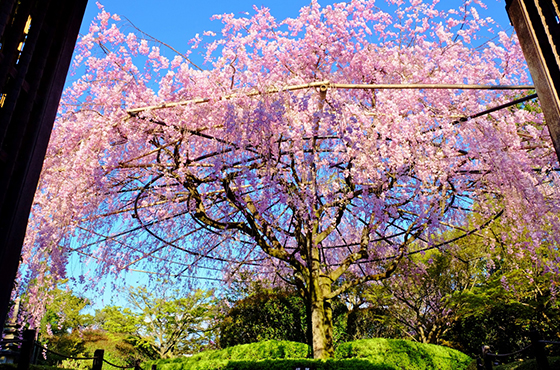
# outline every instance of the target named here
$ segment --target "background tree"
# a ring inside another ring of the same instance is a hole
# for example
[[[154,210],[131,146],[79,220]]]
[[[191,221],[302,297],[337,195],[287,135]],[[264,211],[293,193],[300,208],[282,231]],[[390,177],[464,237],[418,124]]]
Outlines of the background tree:
[[[55,289],[51,292],[50,299],[46,304],[47,308],[45,314],[42,318],[41,324],[39,328],[39,335],[44,336],[49,336],[77,331],[87,328],[93,322],[93,317],[89,314],[82,312],[92,304],[87,298],[77,295],[71,290],[64,288],[68,281],[61,281]],[[24,297],[24,306],[30,297]]]
[[[260,281],[250,274],[234,281],[227,291],[226,298],[219,304],[224,314],[220,321],[220,347],[225,348],[230,346],[272,339],[277,340],[286,340],[307,343],[312,343],[309,318],[307,312],[305,302],[298,291],[289,286],[273,286],[270,281]],[[361,286],[345,292],[333,300],[333,323],[334,341],[338,344],[343,342],[361,339],[383,337],[400,337],[400,331],[389,321],[386,308],[378,307],[379,302],[373,302],[367,299],[372,297],[367,287]]]
[[[149,292],[143,287],[129,289],[128,300],[133,309],[112,306],[108,306],[96,312],[95,318],[98,325],[108,333],[127,334],[131,336],[126,340],[145,353],[155,353],[158,358],[167,358],[176,357],[180,355],[197,353],[204,348],[212,347],[214,341],[215,323],[214,318],[216,310],[213,292],[209,291],[196,290],[186,296],[175,290],[172,296],[158,297]]]
[[[521,52],[515,38],[502,33],[492,42],[478,44],[476,33],[490,22],[477,16],[475,3],[447,13],[419,0],[407,6],[391,1],[389,13],[378,9],[372,1],[358,0],[322,8],[315,0],[295,18],[277,22],[266,9],[256,9],[251,17],[216,16],[224,23],[223,34],[205,45],[207,71],[189,62],[188,53],[170,60],[135,34],[124,35],[116,24],[118,18],[103,11],[81,43],[76,57],[86,72],[66,93],[53,135],[34,207],[23,258],[31,277],[63,276],[68,254],[74,252],[99,264],[95,274],[102,275],[133,269],[155,269],[161,274],[190,275],[220,271],[229,276],[245,269],[294,284],[304,297],[312,324],[314,358],[325,358],[333,355],[333,298],[358,285],[388,278],[408,251],[437,247],[446,230],[463,230],[468,215],[477,212],[480,230],[503,212],[505,218],[520,221],[532,236],[531,246],[513,242],[510,250],[533,249],[542,240],[544,223],[557,229],[558,188],[547,185],[558,176],[547,170],[558,165],[545,128],[528,122],[542,123],[542,115],[524,110],[501,110],[472,119],[466,117],[512,99],[514,94],[486,90],[428,89],[377,90],[356,85],[433,83],[514,84],[528,82]],[[194,39],[193,49],[200,47],[201,38]]]
[[[76,357],[92,357],[96,349],[103,349],[105,353],[104,358],[110,362],[120,366],[133,366],[138,360],[142,362],[158,359],[157,354],[151,348],[139,347],[134,337],[127,334],[110,333],[97,329],[88,328],[83,330],[70,333],[60,333],[42,339],[42,344],[46,344],[49,349],[61,354]],[[39,356],[39,364],[43,364],[70,369],[81,369],[85,370],[91,367],[91,363],[78,360],[67,359],[52,353],[47,352],[46,357]]]
[[[345,328],[340,342],[348,342],[361,339],[382,338],[402,338],[401,327],[395,324],[390,315],[387,307],[380,306],[378,301],[374,303],[364,307],[355,308],[347,313]]]
[[[92,357],[95,349],[105,349],[105,358],[113,363],[123,366],[129,366],[134,364],[136,360],[148,360],[157,358],[154,352],[137,346],[133,338],[125,333],[126,321],[121,320],[120,325],[115,325],[110,333],[96,328],[99,318],[83,312],[90,308],[91,304],[89,300],[76,294],[67,288],[68,281],[61,281],[51,293],[48,301],[44,303],[46,309],[39,326],[38,341],[52,351],[69,356],[78,357]],[[42,364],[72,369],[86,369],[87,365],[82,361],[66,359],[51,352],[47,352],[44,356],[39,356],[38,361]],[[20,321],[27,327],[29,323],[26,317],[20,317]],[[22,303],[26,306],[29,301],[29,297],[23,296]]]
[[[540,247],[536,252],[541,258],[535,259],[530,250],[521,250],[511,254],[509,246],[512,241],[512,229],[519,227],[500,220],[491,227],[463,241],[469,244],[470,251],[478,251],[479,272],[477,282],[470,288],[454,294],[451,298],[457,319],[451,324],[451,329],[445,337],[449,344],[467,353],[477,353],[482,345],[492,344],[494,351],[505,352],[523,348],[528,342],[527,336],[530,329],[538,329],[544,337],[550,340],[560,340],[560,329],[558,325],[560,312],[555,292],[559,283],[557,273],[548,267],[546,261],[557,258],[558,250],[556,242],[551,238],[545,236]],[[525,233],[524,238],[517,239],[530,245],[530,233]],[[479,258],[482,251],[483,257]]]
[[[83,338],[80,338],[81,332],[93,323],[93,316],[82,312],[92,304],[89,300],[76,294],[71,290],[67,289],[68,280],[63,280],[58,283],[56,288],[52,290],[47,302],[44,302],[46,309],[38,327],[38,340],[40,344],[45,345],[52,350],[70,356],[82,356],[88,352],[85,344]],[[48,355],[40,360],[43,363],[49,365],[59,365],[63,363],[64,359],[58,356],[52,355]],[[22,298],[22,305],[27,306],[30,299],[27,295]],[[26,317],[20,317],[20,320],[26,327],[28,324]]]
[[[558,283],[556,274],[543,270],[543,260],[556,257],[549,253],[556,248],[543,248],[539,253],[546,251],[541,261],[532,259],[531,254],[526,251],[511,254],[507,253],[511,226],[499,219],[488,228],[449,244],[440,250],[433,250],[425,253],[408,256],[394,275],[377,286],[371,286],[362,296],[370,306],[381,305],[384,309],[380,316],[402,337],[428,343],[441,344],[453,347],[473,356],[478,356],[482,345],[492,345],[494,350],[500,353],[511,352],[527,345],[529,328],[536,328],[546,337],[555,340],[559,335],[556,323],[559,312],[557,302],[552,293]]]
[[[305,302],[295,290],[281,289],[261,289],[240,300],[236,301],[223,318],[220,324],[219,346],[223,348],[240,344],[251,343],[266,340],[284,340],[307,343],[307,326]]]
[[[463,250],[456,254],[449,250],[442,252],[435,250],[422,255],[418,254],[410,257],[402,264],[398,272],[378,286],[372,286],[366,294],[372,304],[378,304],[384,308],[383,315],[400,337],[415,340],[422,343],[440,344],[447,344],[444,340],[445,336],[459,316],[461,306],[455,297],[485,281],[478,276],[483,274],[479,269],[480,263],[473,262],[477,258]]]

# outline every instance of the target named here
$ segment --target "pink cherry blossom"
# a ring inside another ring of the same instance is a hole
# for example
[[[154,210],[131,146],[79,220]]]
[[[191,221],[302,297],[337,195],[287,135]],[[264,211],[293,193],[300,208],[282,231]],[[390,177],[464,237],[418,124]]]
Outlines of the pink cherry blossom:
[[[147,270],[166,277],[189,276],[227,278],[245,269],[296,285],[306,297],[320,331],[314,333],[314,356],[327,358],[332,352],[332,327],[329,323],[328,301],[351,286],[385,278],[395,270],[401,257],[410,251],[445,246],[440,239],[449,230],[465,230],[469,216],[479,220],[479,231],[498,216],[519,227],[508,240],[521,240],[508,246],[513,253],[555,243],[559,233],[548,234],[543,230],[558,230],[558,163],[541,113],[518,106],[471,119],[465,118],[528,93],[520,91],[441,89],[352,89],[337,86],[359,84],[448,84],[511,85],[528,83],[528,73],[516,38],[502,33],[491,43],[478,42],[478,33],[490,20],[479,18],[475,5],[448,12],[434,10],[437,3],[390,1],[390,11],[380,11],[371,0],[356,0],[322,8],[315,0],[294,19],[276,20],[266,8],[256,9],[251,17],[216,16],[223,24],[222,37],[196,35],[191,49],[204,48],[205,70],[186,59],[190,54],[166,56],[164,46],[120,31],[118,18],[103,11],[78,46],[76,64],[84,68],[84,74],[66,90],[54,129],[30,220],[22,258],[20,286],[34,290],[37,303],[47,291],[37,288],[67,276],[68,256],[79,257],[87,267],[76,279],[93,287],[102,278],[134,270]],[[527,233],[533,235],[531,248],[520,242]],[[552,270],[558,261],[536,258]],[[40,308],[30,314],[40,317]]]

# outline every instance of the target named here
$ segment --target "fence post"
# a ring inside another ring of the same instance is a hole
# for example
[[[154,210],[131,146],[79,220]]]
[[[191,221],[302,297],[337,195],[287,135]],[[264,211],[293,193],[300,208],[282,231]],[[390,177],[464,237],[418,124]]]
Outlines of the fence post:
[[[478,357],[476,360],[476,370],[485,370],[484,363],[482,357]]]
[[[20,370],[29,370],[31,359],[35,345],[35,341],[36,331],[34,330],[23,330],[23,339],[19,357],[17,369]]]
[[[138,359],[136,359],[134,363],[134,370],[141,370],[140,365],[141,361]]]
[[[152,364],[151,366],[151,370],[157,370],[157,365],[156,364]]]
[[[550,370],[545,350],[544,345],[541,341],[540,335],[538,331],[533,329],[529,333],[529,335],[533,349],[533,351],[538,367],[538,369],[543,370]]]
[[[485,345],[483,346],[482,347],[482,356],[484,364],[484,369],[487,370],[492,370],[493,368],[491,355],[490,357],[489,353],[490,347],[486,345]]]
[[[96,349],[94,353],[94,357],[93,361],[92,370],[101,370],[102,368],[103,363],[104,351],[103,349]]]

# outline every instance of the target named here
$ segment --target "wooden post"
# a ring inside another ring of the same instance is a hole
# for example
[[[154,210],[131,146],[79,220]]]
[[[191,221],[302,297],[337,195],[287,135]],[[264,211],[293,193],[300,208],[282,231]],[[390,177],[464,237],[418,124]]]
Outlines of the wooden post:
[[[35,341],[36,331],[34,330],[23,330],[23,340],[20,352],[17,369],[20,370],[29,370],[31,359],[34,349],[35,345]]]
[[[484,365],[483,359],[479,357],[479,358],[476,359],[476,369],[479,370],[485,370]]]
[[[544,345],[541,341],[540,335],[538,331],[533,329],[529,333],[529,335],[533,349],[533,351],[538,367],[538,369],[543,370],[550,370],[545,350]]]
[[[157,365],[156,364],[152,364],[151,369],[152,370],[157,370]]]
[[[103,363],[104,351],[103,349],[96,349],[94,353],[94,357],[93,361],[92,370],[101,370],[102,368]]]
[[[142,362],[138,359],[135,360],[134,370],[141,370],[140,363]]]
[[[483,346],[482,347],[482,354],[484,365],[484,369],[487,370],[492,370],[493,368],[492,361],[492,357],[489,353],[490,347],[486,345],[485,345]]]

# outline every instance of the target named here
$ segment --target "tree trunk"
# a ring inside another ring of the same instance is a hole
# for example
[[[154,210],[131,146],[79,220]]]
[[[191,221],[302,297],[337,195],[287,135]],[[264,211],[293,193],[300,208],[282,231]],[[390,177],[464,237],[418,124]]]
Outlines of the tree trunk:
[[[308,341],[305,343],[312,347],[313,340],[312,321],[312,307],[311,300],[309,292],[305,291],[303,295],[306,308],[306,340]]]
[[[323,290],[319,283],[319,278],[311,283],[312,291],[310,295],[311,299],[312,346],[313,350],[313,358],[318,359],[323,359],[332,358],[334,355],[333,332],[332,313],[331,300],[324,298],[327,292]]]
[[[310,242],[314,239],[308,235],[304,248],[306,251],[305,256],[308,263],[308,277],[307,284],[302,288],[305,290],[304,295],[308,297],[309,310],[311,314],[311,343],[314,359],[326,359],[334,357],[333,329],[331,299],[330,295],[332,291],[332,285],[333,281],[321,271],[319,249]]]

